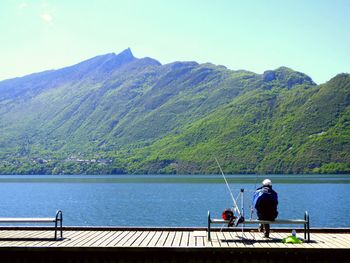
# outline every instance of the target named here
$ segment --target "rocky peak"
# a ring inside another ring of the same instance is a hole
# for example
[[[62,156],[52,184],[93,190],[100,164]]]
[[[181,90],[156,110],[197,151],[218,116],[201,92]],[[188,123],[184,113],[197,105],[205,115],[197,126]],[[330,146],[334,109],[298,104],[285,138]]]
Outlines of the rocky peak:
[[[274,81],[277,81],[284,86],[285,86],[289,89],[296,85],[306,84],[309,85],[316,85],[310,77],[303,73],[295,71],[287,67],[280,67],[275,70],[269,70],[264,72],[262,76],[264,82],[266,83],[273,84]]]
[[[114,59],[121,61],[127,62],[132,60],[136,58],[134,57],[130,48],[128,48],[124,50],[117,55],[116,54]]]

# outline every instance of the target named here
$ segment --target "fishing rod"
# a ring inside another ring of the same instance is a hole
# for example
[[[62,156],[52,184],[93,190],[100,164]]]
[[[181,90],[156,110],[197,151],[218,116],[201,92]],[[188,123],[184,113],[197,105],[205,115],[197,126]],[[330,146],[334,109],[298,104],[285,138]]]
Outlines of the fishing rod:
[[[250,218],[252,221],[254,210],[253,199],[252,202],[250,206]],[[258,179],[258,174],[256,174],[254,188],[254,194],[256,191],[256,186]]]
[[[234,206],[234,210],[239,214],[240,217],[241,215],[241,213],[236,202],[236,201],[230,188],[228,182],[222,169],[221,166],[218,161],[216,157],[215,158],[216,162],[224,179],[224,180],[229,191],[231,197],[233,201]]]

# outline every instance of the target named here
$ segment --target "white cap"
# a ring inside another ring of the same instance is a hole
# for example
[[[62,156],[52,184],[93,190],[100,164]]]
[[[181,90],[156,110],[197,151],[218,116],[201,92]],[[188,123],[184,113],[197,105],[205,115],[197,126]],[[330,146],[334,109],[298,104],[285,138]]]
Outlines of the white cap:
[[[270,179],[265,179],[264,181],[263,179],[262,185],[265,186],[272,186],[272,183]]]

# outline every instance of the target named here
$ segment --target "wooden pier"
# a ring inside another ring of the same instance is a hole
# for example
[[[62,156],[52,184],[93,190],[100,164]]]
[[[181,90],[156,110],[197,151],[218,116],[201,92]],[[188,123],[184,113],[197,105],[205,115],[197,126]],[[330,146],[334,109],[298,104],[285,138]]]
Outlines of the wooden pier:
[[[65,227],[63,234],[64,238],[57,241],[53,239],[53,230],[49,228],[0,228],[0,261],[13,262],[27,262],[31,259],[35,262],[81,262],[217,262],[313,262],[350,262],[350,231],[344,230],[311,231],[311,243],[293,244],[284,244],[280,241],[290,234],[290,230],[272,230],[271,234],[269,239],[263,238],[261,233],[251,229],[246,229],[243,233],[239,231],[230,231],[214,229],[212,233],[212,240],[208,242],[206,229],[202,228],[87,228],[79,228]],[[302,229],[296,232],[301,238],[303,235]]]

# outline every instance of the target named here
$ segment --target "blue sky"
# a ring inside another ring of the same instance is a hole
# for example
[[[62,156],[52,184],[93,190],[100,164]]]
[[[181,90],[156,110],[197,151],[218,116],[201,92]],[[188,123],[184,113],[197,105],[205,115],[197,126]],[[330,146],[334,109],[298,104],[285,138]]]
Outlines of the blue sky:
[[[93,1],[71,0],[44,1],[38,0],[1,0],[0,5],[1,18],[0,23],[1,40],[0,45],[0,80],[16,77],[49,69],[55,69],[74,64],[94,56],[113,52],[118,53],[130,47],[136,57],[152,57],[164,64],[176,61],[196,61],[200,63],[210,62],[222,65],[234,70],[245,69],[258,73],[281,66],[286,66],[308,74],[316,83],[323,83],[341,72],[350,72],[350,0],[292,0],[288,1],[262,0],[251,1],[221,0],[214,1],[210,0],[130,0],[126,1],[100,0]]]

